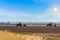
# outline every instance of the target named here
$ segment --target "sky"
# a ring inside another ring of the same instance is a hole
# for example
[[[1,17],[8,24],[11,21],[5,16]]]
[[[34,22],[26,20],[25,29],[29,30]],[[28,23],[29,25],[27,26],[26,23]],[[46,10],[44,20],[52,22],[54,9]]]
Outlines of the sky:
[[[0,21],[16,21],[29,22],[60,22],[60,0],[0,0]]]

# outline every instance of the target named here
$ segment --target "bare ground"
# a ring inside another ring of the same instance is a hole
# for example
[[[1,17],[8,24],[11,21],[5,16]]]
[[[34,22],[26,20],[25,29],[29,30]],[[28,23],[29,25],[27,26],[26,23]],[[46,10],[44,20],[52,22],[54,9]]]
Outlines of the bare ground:
[[[6,30],[12,32],[26,32],[39,33],[60,33],[60,27],[59,26],[57,27],[52,27],[40,26],[33,26],[21,27],[11,26],[7,27],[9,26],[0,26],[0,30],[4,30],[2,31]]]

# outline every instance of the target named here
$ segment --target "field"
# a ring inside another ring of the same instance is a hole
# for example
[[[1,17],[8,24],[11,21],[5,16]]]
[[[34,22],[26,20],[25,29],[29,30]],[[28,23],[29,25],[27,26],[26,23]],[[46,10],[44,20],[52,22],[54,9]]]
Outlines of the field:
[[[0,40],[60,40],[60,27],[52,27],[40,26],[33,26],[21,27],[11,26],[7,27],[9,26],[0,26]]]
[[[60,27],[52,27],[40,26],[32,26],[22,27],[10,26],[0,26],[0,30],[7,30],[11,32],[24,32],[37,33],[60,33]]]

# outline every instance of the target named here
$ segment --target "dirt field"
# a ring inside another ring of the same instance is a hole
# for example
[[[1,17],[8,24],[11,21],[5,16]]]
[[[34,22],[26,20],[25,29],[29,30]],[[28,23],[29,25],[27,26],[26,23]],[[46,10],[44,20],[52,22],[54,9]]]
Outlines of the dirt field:
[[[0,30],[6,30],[12,32],[26,32],[39,33],[60,33],[60,27],[52,27],[40,26],[33,26],[21,27],[11,26],[7,27],[9,26],[0,26]]]

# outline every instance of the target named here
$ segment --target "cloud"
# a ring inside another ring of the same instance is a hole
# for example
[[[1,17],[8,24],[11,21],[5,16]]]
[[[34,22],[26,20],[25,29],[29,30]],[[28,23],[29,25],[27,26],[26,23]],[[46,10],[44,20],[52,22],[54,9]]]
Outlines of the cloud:
[[[47,8],[43,14],[41,15],[37,14],[36,17],[40,19],[42,21],[54,22],[60,22],[60,6],[58,5],[53,5],[55,6],[52,5],[51,7]],[[54,6],[55,8],[56,6],[58,10],[57,11],[53,11]]]
[[[50,7],[46,9],[43,13],[37,14],[31,14],[24,12],[18,12],[9,10],[3,9],[0,8],[0,21],[20,21],[25,22],[23,21],[30,22],[52,22],[50,21],[55,22],[60,22],[60,6],[58,5],[51,5]],[[58,11],[56,12],[53,11],[53,7],[57,7],[58,9]]]
[[[34,14],[24,13],[26,12],[21,12],[17,11],[19,12],[9,10],[3,9],[0,8],[0,22],[12,21],[15,22],[13,21],[17,22],[16,21],[29,22],[36,22],[37,20],[36,21],[36,16]]]
[[[0,21],[5,20],[5,21],[10,20],[19,20],[25,18],[29,16],[30,15],[24,12],[17,12],[8,10],[2,9],[0,9]]]

